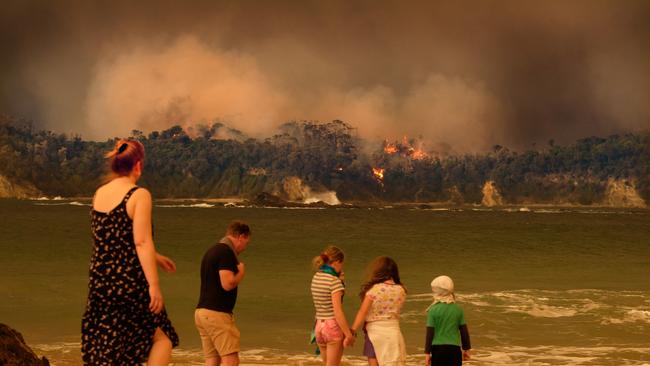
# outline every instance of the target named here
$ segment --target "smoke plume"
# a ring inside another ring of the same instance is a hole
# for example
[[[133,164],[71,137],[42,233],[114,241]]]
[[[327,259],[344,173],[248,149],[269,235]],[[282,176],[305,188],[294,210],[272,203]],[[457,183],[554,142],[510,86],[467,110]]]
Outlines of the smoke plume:
[[[405,135],[422,138],[431,144],[445,143],[457,152],[483,151],[496,144],[524,148],[553,139],[564,143],[585,136],[628,132],[650,128],[650,4],[646,1],[575,1],[542,3],[503,0],[497,3],[457,2],[320,1],[259,3],[251,1],[139,2],[90,2],[69,0],[55,2],[23,1],[3,4],[0,14],[0,50],[4,56],[0,62],[0,112],[31,118],[46,128],[94,139],[128,135],[133,128],[148,132],[179,124],[187,127],[219,120],[256,138],[270,135],[278,125],[291,120],[344,120],[355,127],[361,137],[400,139]]]

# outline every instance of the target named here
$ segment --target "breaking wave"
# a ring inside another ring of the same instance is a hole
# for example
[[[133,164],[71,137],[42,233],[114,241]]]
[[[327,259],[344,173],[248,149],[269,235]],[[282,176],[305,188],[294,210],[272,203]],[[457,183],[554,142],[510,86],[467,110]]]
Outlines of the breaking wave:
[[[84,203],[76,201],[69,201],[71,202],[51,203],[43,203],[39,202],[33,204],[35,205],[40,206],[85,206],[89,207],[92,205],[89,203]]]
[[[32,200],[39,201],[51,201],[49,200],[57,201],[64,200],[64,198],[60,196],[56,196],[51,198],[46,196],[40,196],[42,197],[32,198]]]
[[[204,203],[198,203],[194,204],[158,204],[154,206],[156,207],[171,208],[212,208],[216,206],[214,204]]]
[[[473,312],[516,313],[535,318],[565,318],[582,316],[588,319],[595,320],[601,324],[620,324],[629,323],[650,324],[650,292],[644,291],[614,291],[590,289],[559,291],[525,289],[525,290],[502,291],[478,293],[457,293],[458,302],[471,307]],[[431,293],[410,295],[406,301],[413,302],[431,302]],[[411,316],[422,316],[422,312],[414,312],[402,314],[407,319]]]
[[[341,203],[337,197],[336,192],[332,191],[328,191],[319,193],[310,192],[308,198],[307,196],[302,203],[309,204],[320,202],[323,202],[329,205],[340,205]]]

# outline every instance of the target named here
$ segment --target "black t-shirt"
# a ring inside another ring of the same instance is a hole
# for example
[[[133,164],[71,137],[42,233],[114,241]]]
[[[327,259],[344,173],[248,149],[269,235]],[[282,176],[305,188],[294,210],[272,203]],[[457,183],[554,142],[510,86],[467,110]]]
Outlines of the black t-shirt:
[[[219,274],[219,270],[229,270],[236,274],[238,273],[238,261],[234,251],[226,244],[222,243],[218,243],[206,251],[202,260],[201,269],[201,283],[200,296],[197,308],[201,308],[228,313],[232,313],[236,302],[237,292],[237,287],[227,292],[222,286]]]

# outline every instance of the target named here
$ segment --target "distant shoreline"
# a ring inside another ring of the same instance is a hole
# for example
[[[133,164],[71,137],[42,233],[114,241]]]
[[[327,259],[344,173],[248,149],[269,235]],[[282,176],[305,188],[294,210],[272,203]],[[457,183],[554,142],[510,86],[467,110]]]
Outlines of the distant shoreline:
[[[307,204],[299,202],[287,201],[280,203],[257,202],[241,197],[197,198],[154,198],[154,204],[161,204],[188,203],[199,204],[204,203],[218,206],[253,207],[281,207],[293,208],[297,207],[340,208],[377,208],[381,209],[390,208],[413,208],[425,210],[430,209],[446,209],[450,210],[461,209],[489,210],[496,209],[526,211],[526,209],[583,209],[648,210],[649,206],[639,207],[604,205],[584,205],[568,203],[529,203],[494,205],[490,206],[478,204],[456,204],[448,202],[394,202],[372,201],[353,201],[343,202],[338,205],[329,205],[322,202]],[[46,202],[57,201],[77,201],[88,203],[93,199],[88,196],[62,197],[58,196],[52,197],[42,196],[44,197],[16,198],[0,198],[6,200],[42,201]]]

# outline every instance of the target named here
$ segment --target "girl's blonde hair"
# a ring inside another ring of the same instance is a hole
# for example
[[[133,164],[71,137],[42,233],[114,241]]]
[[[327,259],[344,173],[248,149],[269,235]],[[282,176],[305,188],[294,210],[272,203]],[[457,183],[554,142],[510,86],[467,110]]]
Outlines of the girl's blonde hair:
[[[321,267],[322,265],[331,263],[337,261],[343,262],[344,258],[344,254],[342,250],[336,246],[330,245],[323,250],[318,256],[314,257],[312,261],[313,269],[315,270]]]

